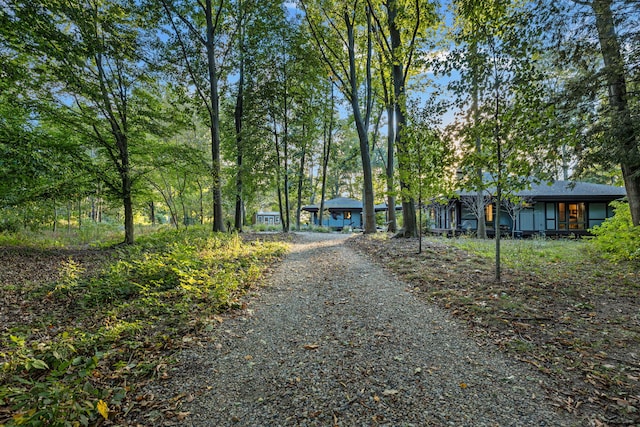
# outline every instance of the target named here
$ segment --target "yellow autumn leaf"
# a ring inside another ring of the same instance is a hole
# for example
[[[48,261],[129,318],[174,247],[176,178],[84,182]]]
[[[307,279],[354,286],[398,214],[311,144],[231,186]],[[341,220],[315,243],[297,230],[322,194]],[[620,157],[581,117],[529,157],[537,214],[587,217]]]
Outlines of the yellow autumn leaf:
[[[97,408],[98,412],[102,415],[105,420],[109,419],[108,418],[109,410],[107,405],[103,400],[99,400],[99,402],[97,404]]]

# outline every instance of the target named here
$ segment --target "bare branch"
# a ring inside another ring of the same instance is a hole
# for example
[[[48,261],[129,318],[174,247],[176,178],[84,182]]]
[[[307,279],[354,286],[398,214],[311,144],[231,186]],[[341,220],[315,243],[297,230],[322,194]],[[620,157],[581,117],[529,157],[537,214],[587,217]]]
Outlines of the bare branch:
[[[420,20],[420,0],[415,0],[416,14],[416,20],[411,39],[409,46],[409,55],[407,60],[405,69],[403,73],[403,81],[406,82],[407,80],[409,70],[412,64],[413,57],[418,34],[421,21]]]
[[[169,20],[174,31],[181,49],[182,55],[187,67],[188,72],[194,82],[198,95],[204,103],[207,109],[210,117],[212,113],[211,107],[207,101],[208,99],[206,95],[202,90],[201,85],[197,84],[196,75],[190,60],[190,56],[187,51],[185,42],[183,40],[179,30],[175,24],[171,11],[167,5],[166,0],[162,0],[163,5],[169,17]]]
[[[195,26],[186,17],[174,10],[175,15],[188,27],[192,35],[196,37],[202,45],[206,45],[206,40]],[[168,11],[169,7],[166,0],[162,0],[163,7]],[[204,5],[198,0],[199,5],[202,6]],[[172,26],[176,27],[172,20]]]

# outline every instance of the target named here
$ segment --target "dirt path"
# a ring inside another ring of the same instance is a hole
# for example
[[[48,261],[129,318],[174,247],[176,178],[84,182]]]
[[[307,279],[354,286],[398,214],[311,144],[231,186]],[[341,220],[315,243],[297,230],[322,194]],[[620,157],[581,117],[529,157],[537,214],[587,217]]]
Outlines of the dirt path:
[[[446,313],[415,298],[404,284],[344,245],[345,236],[336,234],[301,234],[291,253],[272,275],[260,296],[249,299],[242,315],[227,319],[214,330],[208,347],[184,352],[165,386],[146,392],[174,395],[185,418],[178,424],[198,426],[353,426],[580,426],[580,421],[571,419],[546,403],[541,385],[543,378],[527,366],[510,361],[486,348],[479,348]],[[147,419],[152,425],[152,415],[146,414]]]

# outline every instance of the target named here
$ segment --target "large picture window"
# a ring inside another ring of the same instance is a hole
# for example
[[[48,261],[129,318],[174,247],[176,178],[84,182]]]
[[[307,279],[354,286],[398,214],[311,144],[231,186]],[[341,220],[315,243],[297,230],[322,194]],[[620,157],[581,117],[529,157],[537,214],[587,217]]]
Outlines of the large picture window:
[[[558,230],[582,230],[587,229],[585,203],[558,203]]]

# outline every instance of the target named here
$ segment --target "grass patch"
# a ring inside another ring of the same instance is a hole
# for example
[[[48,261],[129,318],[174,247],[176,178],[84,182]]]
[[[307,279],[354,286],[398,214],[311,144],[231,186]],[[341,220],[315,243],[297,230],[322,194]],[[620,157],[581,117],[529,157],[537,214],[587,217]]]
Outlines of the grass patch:
[[[72,258],[57,261],[56,279],[50,280],[31,280],[17,285],[4,276],[0,294],[7,307],[20,307],[19,314],[3,323],[0,334],[0,425],[97,425],[107,419],[116,424],[123,424],[127,413],[135,413],[135,391],[148,381],[165,377],[172,353],[189,343],[202,339],[201,333],[217,323],[217,315],[226,310],[240,307],[239,298],[262,277],[265,270],[286,252],[287,244],[274,238],[268,242],[237,235],[213,234],[204,228],[191,227],[180,231],[166,230],[139,237],[137,245],[109,250],[109,256],[98,265],[92,264],[87,268]],[[48,246],[41,256],[55,252]]]

